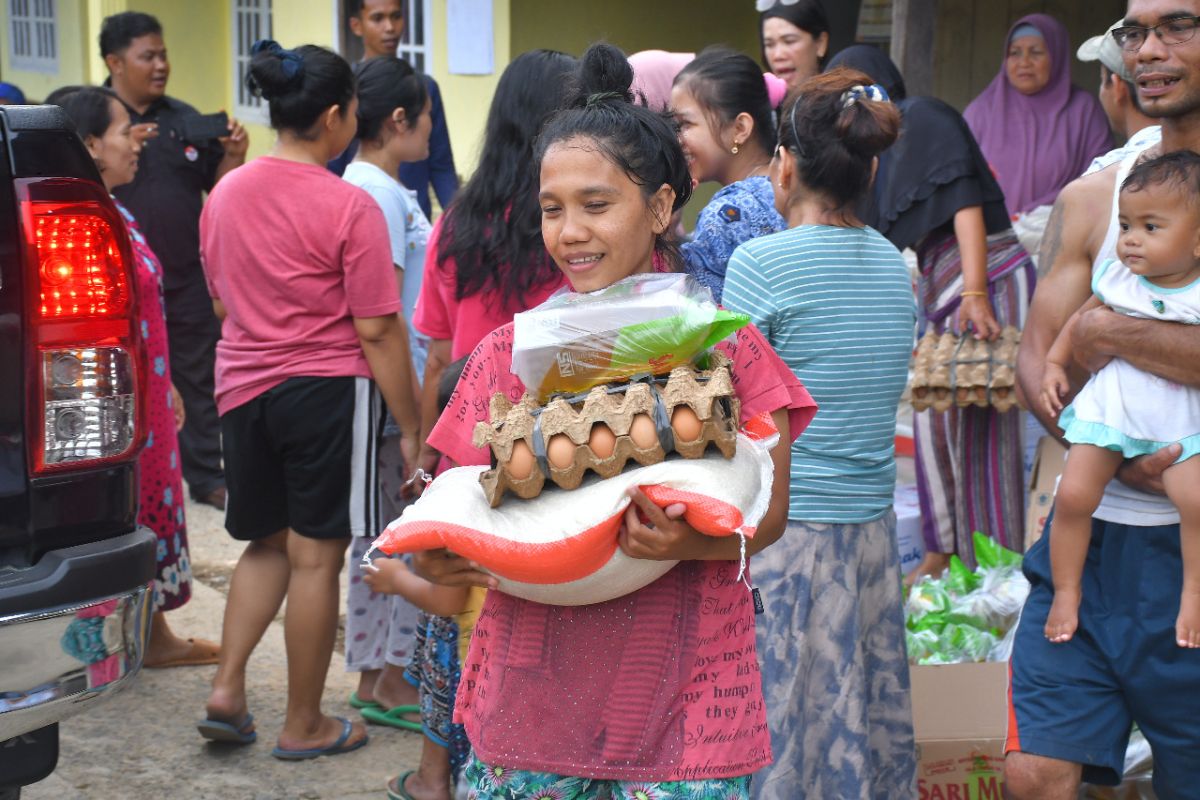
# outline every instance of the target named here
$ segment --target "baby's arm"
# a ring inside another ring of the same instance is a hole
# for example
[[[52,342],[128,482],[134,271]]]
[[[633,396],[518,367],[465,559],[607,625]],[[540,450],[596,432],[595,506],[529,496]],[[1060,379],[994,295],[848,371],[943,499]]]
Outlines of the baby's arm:
[[[446,586],[432,583],[412,573],[401,559],[381,558],[372,561],[371,566],[365,570],[364,581],[371,590],[378,593],[399,595],[428,613],[440,616],[450,616],[461,613],[467,606],[469,586]]]
[[[1073,328],[1083,313],[1103,305],[1103,301],[1094,294],[1070,317],[1057,337],[1047,354],[1043,376],[1040,400],[1043,408],[1051,418],[1056,418],[1063,407],[1063,401],[1070,390],[1070,382],[1067,371],[1072,361],[1072,347],[1071,336]]]

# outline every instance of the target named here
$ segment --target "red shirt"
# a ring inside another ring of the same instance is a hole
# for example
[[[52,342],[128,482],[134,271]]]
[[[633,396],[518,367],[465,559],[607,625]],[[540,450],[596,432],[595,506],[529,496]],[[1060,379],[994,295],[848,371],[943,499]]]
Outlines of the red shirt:
[[[694,780],[749,775],[772,761],[755,646],[754,613],[749,589],[737,580],[738,563],[726,561],[684,561],[646,588],[612,601],[579,607],[548,606],[488,591],[463,667],[454,716],[465,725],[475,753],[486,764],[596,779],[663,781]],[[487,450],[471,445],[474,423],[487,419],[490,396],[499,391],[518,401],[525,388],[511,370],[512,324],[492,332],[472,354],[450,403],[430,435],[429,443],[461,465],[488,464]],[[742,422],[761,413],[788,408],[791,437],[797,437],[812,418],[817,407],[799,381],[753,326],[738,332],[736,345],[718,345],[733,357],[733,384],[742,402]]]
[[[201,251],[209,293],[224,304],[227,314],[217,348],[215,376],[217,412],[224,414],[293,376],[371,376],[352,319],[395,315],[401,306],[384,215],[369,194],[319,166],[263,156],[228,174],[216,185],[205,206],[200,221]]]
[[[455,361],[471,353],[479,343],[494,330],[512,321],[515,312],[538,306],[565,283],[565,278],[556,270],[553,278],[546,283],[531,290],[530,294],[523,298],[519,308],[506,308],[500,292],[495,290],[477,293],[461,300],[456,298],[457,282],[456,261],[449,259],[439,265],[437,253],[438,242],[445,218],[444,214],[434,225],[427,242],[423,282],[413,322],[415,328],[432,339],[451,340],[451,361]]]

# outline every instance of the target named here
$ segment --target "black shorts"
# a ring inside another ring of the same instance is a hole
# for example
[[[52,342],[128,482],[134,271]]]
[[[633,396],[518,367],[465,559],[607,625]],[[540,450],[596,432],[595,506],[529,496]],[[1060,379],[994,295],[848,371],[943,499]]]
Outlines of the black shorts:
[[[378,534],[380,511],[376,459],[383,404],[373,381],[360,377],[293,377],[220,417],[228,495],[225,526],[234,539],[254,541],[288,528],[308,538],[329,539]]]

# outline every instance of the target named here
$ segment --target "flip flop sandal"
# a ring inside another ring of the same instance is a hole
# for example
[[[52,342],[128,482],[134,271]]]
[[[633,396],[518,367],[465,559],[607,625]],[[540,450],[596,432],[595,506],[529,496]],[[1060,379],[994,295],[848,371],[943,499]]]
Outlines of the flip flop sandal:
[[[407,714],[420,713],[420,707],[416,705],[401,705],[386,710],[379,708],[363,708],[361,713],[365,721],[371,724],[391,727],[419,732],[423,730],[422,723],[403,718]]]
[[[357,691],[353,691],[348,698],[348,703],[352,708],[360,710],[370,708],[377,708],[382,709],[381,704],[376,701],[366,701],[359,698]]]
[[[369,737],[365,736],[354,743],[346,744],[353,732],[353,723],[348,719],[340,717],[334,717],[344,725],[342,732],[338,739],[326,747],[295,750],[276,746],[271,753],[275,758],[290,761],[308,760],[322,756],[344,754],[358,749],[367,744]]]
[[[254,723],[252,714],[248,714],[237,724],[209,718],[197,723],[197,729],[202,736],[209,741],[244,745],[254,743],[257,738],[257,732],[253,730],[245,730]]]
[[[401,774],[395,781],[396,790],[393,790],[391,781],[386,785],[388,800],[416,800],[405,788],[405,782],[409,776],[414,774],[417,770],[410,770]]]

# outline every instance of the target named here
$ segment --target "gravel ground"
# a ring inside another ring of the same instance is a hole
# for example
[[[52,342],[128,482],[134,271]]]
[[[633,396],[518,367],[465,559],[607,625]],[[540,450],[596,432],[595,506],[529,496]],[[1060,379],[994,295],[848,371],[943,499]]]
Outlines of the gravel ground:
[[[135,685],[105,704],[62,724],[59,769],[48,779],[23,790],[22,800],[157,800],[168,797],[190,800],[314,800],[340,798],[385,798],[385,779],[417,765],[421,746],[421,735],[389,728],[370,727],[371,742],[363,749],[349,754],[297,763],[282,762],[269,756],[284,716],[286,679],[282,619],[274,621],[250,662],[249,697],[259,732],[259,742],[239,748],[206,744],[195,731],[215,666],[143,671]],[[190,503],[187,508],[191,556],[196,580],[192,601],[167,617],[179,634],[219,640],[228,579],[243,547],[225,534],[220,511]],[[324,701],[327,713],[356,718],[346,699],[356,685],[356,676],[345,673],[339,644],[329,671]]]

